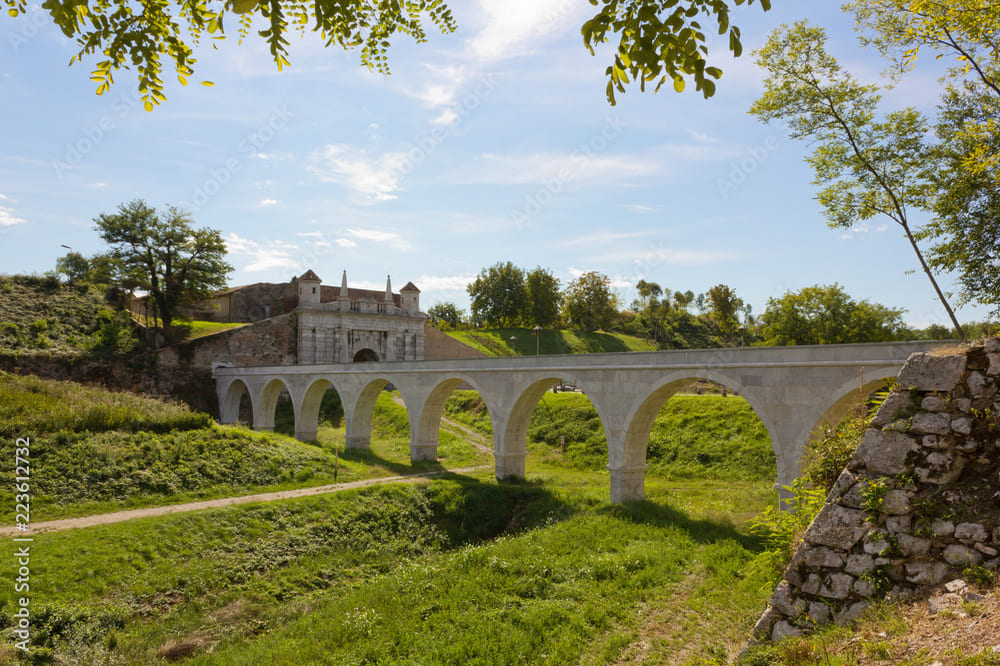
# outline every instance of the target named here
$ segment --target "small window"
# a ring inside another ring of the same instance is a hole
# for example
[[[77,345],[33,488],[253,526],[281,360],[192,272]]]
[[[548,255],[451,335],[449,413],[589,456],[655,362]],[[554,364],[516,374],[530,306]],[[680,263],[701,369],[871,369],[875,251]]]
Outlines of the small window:
[[[312,293],[314,294],[316,293],[316,289],[314,286],[312,289]]]

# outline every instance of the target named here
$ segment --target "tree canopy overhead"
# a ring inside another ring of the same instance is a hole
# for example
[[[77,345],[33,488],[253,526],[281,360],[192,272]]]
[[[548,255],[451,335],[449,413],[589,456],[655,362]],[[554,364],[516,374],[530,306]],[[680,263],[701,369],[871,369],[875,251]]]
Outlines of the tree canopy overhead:
[[[74,39],[79,49],[70,64],[92,57],[96,60],[91,76],[100,95],[115,83],[115,72],[136,68],[139,88],[147,112],[164,100],[164,69],[172,66],[181,85],[194,75],[194,49],[203,39],[220,40],[233,31],[232,22],[241,40],[249,37],[252,30],[265,42],[279,70],[289,65],[289,32],[315,32],[326,46],[337,45],[345,49],[360,48],[360,63],[383,74],[389,71],[387,52],[395,35],[404,34],[419,42],[427,41],[426,22],[443,33],[453,32],[458,25],[444,0],[380,0],[376,3],[347,0],[164,0],[136,2],[129,0],[43,0],[42,6],[67,38]],[[626,84],[655,84],[656,89],[669,81],[676,92],[684,90],[689,77],[705,98],[713,95],[722,70],[708,63],[707,29],[728,37],[728,49],[738,57],[742,52],[740,29],[731,22],[731,7],[754,4],[754,0],[589,0],[599,11],[581,27],[584,45],[592,54],[598,45],[618,39],[613,62],[607,68],[607,99],[615,105],[615,91],[624,92]],[[24,16],[28,0],[3,0],[11,17]],[[264,21],[264,29],[252,29],[255,17]],[[766,11],[771,0],[755,0]]]

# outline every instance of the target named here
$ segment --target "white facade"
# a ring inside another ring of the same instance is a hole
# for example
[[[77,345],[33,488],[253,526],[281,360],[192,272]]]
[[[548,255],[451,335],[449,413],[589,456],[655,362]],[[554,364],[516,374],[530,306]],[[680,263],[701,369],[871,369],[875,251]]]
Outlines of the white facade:
[[[388,279],[385,293],[348,289],[345,271],[338,299],[328,302],[320,302],[321,281],[310,271],[299,279],[300,306],[295,310],[297,316],[298,364],[320,364],[374,361],[406,361],[423,360],[424,330],[426,315],[419,311],[419,290],[409,282],[400,295],[393,294]]]

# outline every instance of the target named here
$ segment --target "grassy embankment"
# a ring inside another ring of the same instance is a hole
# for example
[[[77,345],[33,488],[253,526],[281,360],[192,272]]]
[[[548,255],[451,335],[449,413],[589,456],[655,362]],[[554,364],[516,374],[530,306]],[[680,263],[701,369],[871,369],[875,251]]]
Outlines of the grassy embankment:
[[[654,341],[620,333],[571,331],[567,330],[543,330],[537,341],[537,349],[540,354],[598,353],[603,352],[654,351],[659,348]],[[448,335],[490,356],[509,356],[513,355],[530,356],[536,354],[536,336],[530,328],[506,328],[504,329],[478,329],[447,331]],[[516,337],[516,342],[511,344],[510,337]]]
[[[323,659],[330,663],[521,663],[604,663],[641,654],[671,663],[682,656],[717,660],[736,650],[769,591],[770,564],[758,557],[764,544],[747,533],[747,520],[774,499],[770,487],[774,461],[737,473],[702,458],[701,468],[718,470],[694,483],[650,475],[647,501],[625,508],[607,505],[607,477],[585,439],[569,434],[566,454],[543,441],[531,443],[527,483],[496,485],[489,470],[479,478],[455,477],[414,486],[385,488],[139,520],[83,530],[36,535],[32,548],[33,645],[70,663],[149,663],[190,653],[196,663],[306,663]],[[163,468],[210,469],[209,458],[227,461],[223,468],[261,469],[251,451],[258,445],[280,459],[277,467],[291,475],[296,451],[327,452],[320,447],[232,428],[201,427],[200,416],[138,398],[94,392],[90,414],[57,407],[72,402],[64,395],[43,408],[18,409],[15,431],[39,433],[32,481],[40,504],[48,467],[59,469],[57,486],[75,474],[90,481],[102,464],[133,461],[132,435],[171,456],[158,437],[218,436],[244,455],[240,462],[213,448],[184,447],[179,465],[160,459]],[[405,462],[406,420],[391,399],[380,401],[375,420],[389,445],[356,462],[360,475]],[[556,396],[563,406],[546,421],[547,395],[533,423],[569,430],[580,416],[570,403],[587,401],[581,395]],[[132,503],[174,501],[178,498],[144,486],[131,498]],[[115,470],[118,481],[139,477],[148,462],[137,460]],[[46,382],[13,390],[45,401],[55,389]],[[7,607],[0,621],[9,636],[12,589],[0,590]],[[74,497],[50,497],[50,515],[60,506],[81,508]],[[668,468],[677,476],[696,473],[688,459]],[[77,439],[59,447],[44,442],[49,432]],[[117,429],[85,429],[84,424],[116,422]],[[477,457],[471,446],[455,442],[463,457]],[[87,464],[94,452],[104,452],[98,465]],[[90,447],[84,455],[71,453],[74,446]],[[59,462],[64,455],[76,461],[76,467]],[[161,433],[169,422],[181,429]],[[317,471],[321,461],[306,457]],[[320,439],[337,431],[328,426]]]
[[[488,458],[450,432],[442,433],[439,461],[410,464],[405,411],[386,394],[380,398],[371,451],[344,451],[344,428],[323,424],[316,444],[305,444],[279,434],[253,432],[244,428],[215,425],[208,415],[192,412],[183,405],[69,383],[0,373],[0,437],[7,448],[19,437],[31,438],[32,474],[32,519],[36,522],[49,519],[244,494],[488,463]],[[1,519],[11,521],[13,513],[12,488],[0,485]],[[10,474],[13,469],[13,456],[5,456],[0,463],[0,474]]]

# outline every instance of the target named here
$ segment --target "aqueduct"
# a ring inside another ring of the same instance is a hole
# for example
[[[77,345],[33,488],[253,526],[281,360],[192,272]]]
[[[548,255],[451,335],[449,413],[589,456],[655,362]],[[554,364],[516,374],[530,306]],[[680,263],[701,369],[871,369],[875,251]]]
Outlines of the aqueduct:
[[[435,460],[437,453],[439,425],[446,399],[455,388],[467,384],[479,392],[492,421],[496,475],[498,479],[524,478],[528,422],[535,405],[555,383],[574,384],[588,396],[600,416],[607,438],[611,502],[641,500],[644,496],[646,447],[656,414],[674,393],[698,378],[717,382],[744,396],[766,427],[777,458],[778,486],[790,485],[798,473],[804,447],[812,431],[823,423],[840,421],[858,394],[873,391],[885,377],[896,376],[910,354],[938,348],[939,342],[892,343],[508,357],[436,361],[374,362],[256,367],[217,367],[215,373],[222,423],[236,423],[243,393],[249,394],[256,430],[273,430],[276,403],[283,389],[289,393],[294,411],[296,438],[306,441],[316,438],[322,394],[332,386],[339,394],[344,405],[347,447],[368,447],[373,411],[378,394],[390,383],[398,389],[408,411],[411,460]]]

